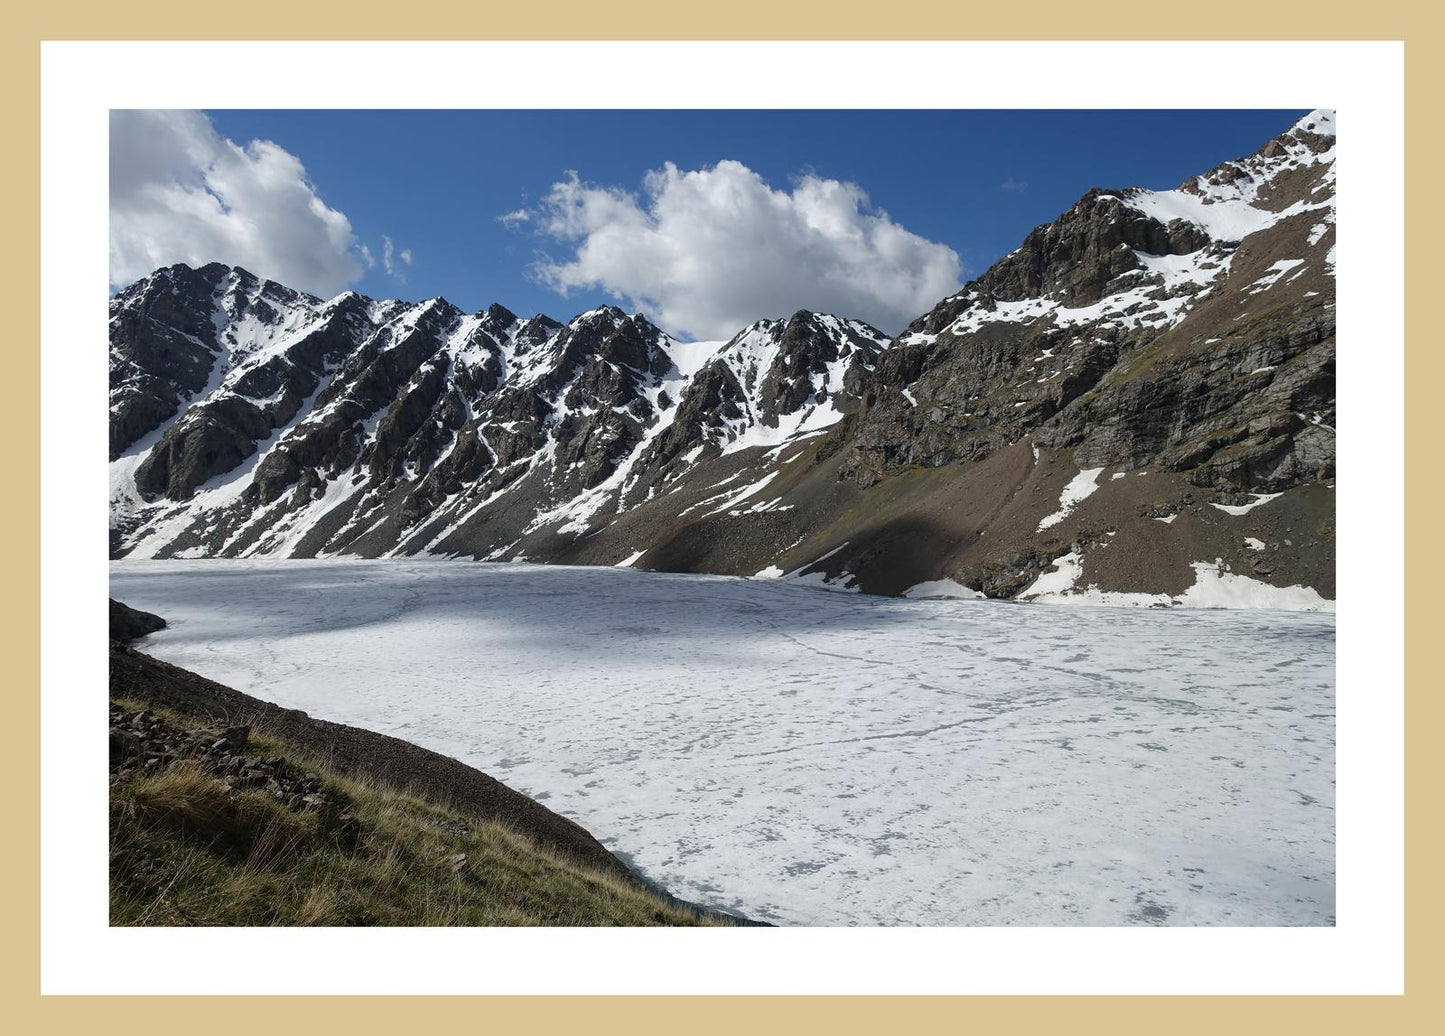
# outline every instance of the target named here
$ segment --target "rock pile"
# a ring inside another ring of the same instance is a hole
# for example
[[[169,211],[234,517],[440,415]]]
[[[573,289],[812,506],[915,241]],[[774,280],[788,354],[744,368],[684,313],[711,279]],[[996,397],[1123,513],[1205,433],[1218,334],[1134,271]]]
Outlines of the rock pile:
[[[109,761],[112,782],[125,782],[139,775],[159,774],[180,760],[193,760],[204,772],[218,781],[230,797],[248,788],[265,792],[292,811],[316,813],[324,829],[334,834],[343,845],[354,848],[362,832],[359,820],[345,800],[323,789],[320,777],[295,767],[283,757],[268,758],[255,750],[249,725],[187,729],[167,721],[148,710],[130,711],[114,703],[110,704]]]

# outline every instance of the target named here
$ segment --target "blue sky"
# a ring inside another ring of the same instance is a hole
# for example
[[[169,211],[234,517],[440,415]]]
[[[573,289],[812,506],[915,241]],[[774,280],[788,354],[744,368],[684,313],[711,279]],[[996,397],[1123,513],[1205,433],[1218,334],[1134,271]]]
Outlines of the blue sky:
[[[880,321],[894,321],[955,275],[966,281],[1016,246],[1032,227],[1055,218],[1091,186],[1168,188],[1227,159],[1251,153],[1305,111],[217,111],[206,112],[217,135],[245,150],[251,140],[268,141],[301,164],[310,190],[354,235],[349,245],[334,218],[317,232],[325,242],[297,241],[288,252],[344,247],[362,258],[354,277],[330,268],[317,282],[329,290],[340,278],[367,295],[416,299],[440,295],[470,311],[498,301],[524,316],[541,310],[562,319],[606,301],[649,310],[693,327],[668,329],[703,335],[749,305],[795,308],[848,305],[852,289]],[[826,286],[801,278],[793,298],[787,270],[846,261],[846,243],[861,233],[876,245],[859,263],[898,263],[898,270],[838,272]],[[762,280],[737,299],[700,309],[694,302],[707,283],[750,277]],[[770,206],[802,226],[828,222],[821,237],[774,242]],[[254,202],[260,187],[234,188],[235,199],[208,181],[227,209]],[[703,264],[693,284],[674,275],[697,256]],[[159,234],[132,265],[165,255]],[[644,186],[645,175],[675,165],[676,176]],[[686,173],[711,170],[726,161],[729,176],[686,178]],[[113,192],[112,269],[116,270],[117,199]],[[869,201],[836,191],[839,184],[857,184]],[[130,227],[162,219],[153,212],[134,214]],[[385,238],[392,242],[391,274],[384,259]],[[112,119],[113,148],[124,133]],[[771,255],[778,269],[762,271]]]

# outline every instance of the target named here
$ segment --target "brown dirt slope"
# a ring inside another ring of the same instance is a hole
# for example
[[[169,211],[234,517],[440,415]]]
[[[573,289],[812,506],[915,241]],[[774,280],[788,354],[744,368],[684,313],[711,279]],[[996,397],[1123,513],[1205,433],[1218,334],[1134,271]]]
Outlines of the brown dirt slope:
[[[123,643],[128,643],[166,627],[166,621],[159,616],[132,608],[114,599],[109,599],[109,612],[110,638]]]

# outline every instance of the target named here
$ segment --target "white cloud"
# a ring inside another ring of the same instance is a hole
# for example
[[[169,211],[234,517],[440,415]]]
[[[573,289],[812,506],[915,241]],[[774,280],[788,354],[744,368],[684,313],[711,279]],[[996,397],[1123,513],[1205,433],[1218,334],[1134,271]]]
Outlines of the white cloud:
[[[1018,180],[1010,176],[1003,181],[1000,185],[1000,190],[1013,193],[1023,193],[1027,191],[1028,187],[1028,182]]]
[[[110,124],[110,280],[114,286],[125,284],[176,261],[198,266],[217,260],[322,296],[333,296],[359,277],[372,260],[367,249],[358,246],[347,216],[322,202],[299,159],[271,141],[254,140],[242,147],[217,133],[206,114],[194,111],[112,110]]]
[[[386,235],[382,235],[383,247],[383,266],[386,273],[404,284],[407,280],[401,267],[410,265],[412,261],[412,254],[410,249],[402,249],[398,252],[395,248],[392,239]]]
[[[667,330],[707,338],[725,338],[756,319],[807,309],[863,319],[892,334],[958,288],[962,264],[953,249],[912,233],[872,207],[865,192],[856,184],[806,175],[788,192],[773,189],[747,166],[735,161],[724,161],[709,169],[682,171],[671,163],[646,175],[642,198],[619,188],[584,184],[573,171],[554,185],[537,210],[508,213],[500,219],[509,226],[532,221],[541,233],[570,245],[573,254],[561,261],[545,258],[534,267],[539,279],[563,294],[578,288],[599,288],[650,314]]]
[[[396,275],[394,267],[394,248],[392,240],[386,235],[382,235],[383,249],[383,265],[385,272],[389,275]]]

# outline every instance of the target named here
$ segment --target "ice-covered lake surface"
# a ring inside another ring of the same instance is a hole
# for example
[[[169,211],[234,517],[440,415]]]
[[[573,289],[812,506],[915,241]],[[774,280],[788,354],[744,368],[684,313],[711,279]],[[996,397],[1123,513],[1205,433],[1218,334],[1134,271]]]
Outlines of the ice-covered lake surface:
[[[154,655],[241,690],[328,719],[385,732],[461,759],[575,819],[644,874],[682,898],[782,924],[933,925],[1332,925],[1334,912],[1334,616],[1324,614],[1120,609],[874,598],[756,580],[633,571],[444,561],[209,561],[112,563],[111,595],[172,623],[139,645]]]

